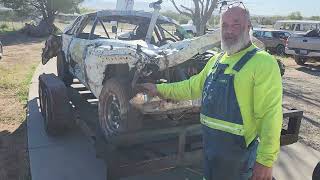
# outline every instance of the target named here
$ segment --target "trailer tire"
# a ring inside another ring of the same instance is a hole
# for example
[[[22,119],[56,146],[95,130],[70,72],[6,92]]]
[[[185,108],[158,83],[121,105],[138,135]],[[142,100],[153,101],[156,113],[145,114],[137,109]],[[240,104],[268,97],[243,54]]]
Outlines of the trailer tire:
[[[58,76],[64,83],[68,88],[73,82],[73,77],[72,75],[68,70],[67,62],[66,62],[62,51],[60,51],[57,56],[57,72]]]
[[[46,133],[50,136],[59,136],[64,134],[70,126],[72,118],[71,113],[71,107],[68,101],[67,92],[65,85],[54,75],[43,74],[45,75],[40,75],[39,80],[39,92],[40,106],[41,110],[44,120],[44,126]]]
[[[130,85],[129,81],[121,78],[111,78],[105,82],[102,90],[99,97],[99,103],[98,107],[99,115],[99,122],[101,130],[104,135],[106,139],[110,136],[120,133],[128,132],[137,130],[142,127],[142,115],[140,112],[130,105],[129,101],[133,95]]]

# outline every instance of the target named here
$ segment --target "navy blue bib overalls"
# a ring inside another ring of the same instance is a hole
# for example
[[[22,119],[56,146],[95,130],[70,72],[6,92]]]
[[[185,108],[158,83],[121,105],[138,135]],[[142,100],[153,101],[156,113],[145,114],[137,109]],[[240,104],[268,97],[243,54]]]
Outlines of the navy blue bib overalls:
[[[210,125],[203,121],[202,122],[204,150],[204,180],[248,180],[252,174],[252,169],[255,162],[258,143],[256,139],[247,147],[244,137],[236,133],[232,133],[224,131],[218,128],[211,128]],[[223,55],[220,55],[217,60],[213,68],[213,70],[208,76],[205,82],[202,97],[201,115],[210,118],[217,119],[230,124],[243,125],[243,120],[241,114],[239,105],[236,96],[234,85],[234,74],[224,74],[225,69],[228,67],[228,64],[223,64],[219,62]],[[248,52],[237,62],[233,68],[235,71],[239,72],[244,65],[255,55],[258,49],[255,49]],[[223,124],[219,125],[223,127]]]

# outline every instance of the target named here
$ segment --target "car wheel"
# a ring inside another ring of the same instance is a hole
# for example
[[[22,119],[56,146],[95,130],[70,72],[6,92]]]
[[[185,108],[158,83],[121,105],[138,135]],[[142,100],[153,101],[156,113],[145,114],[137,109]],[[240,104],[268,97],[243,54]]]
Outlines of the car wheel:
[[[307,60],[305,57],[295,56],[294,55],[295,62],[299,65],[304,65]]]
[[[63,55],[63,52],[59,52],[57,56],[57,73],[59,78],[64,82],[67,87],[71,85],[73,82],[73,78],[72,74],[68,71],[67,66],[67,64]]]
[[[124,79],[118,78],[111,78],[105,82],[103,88],[99,97],[99,104],[98,106],[100,127],[106,139],[107,138],[115,134],[138,130],[142,127],[142,115],[140,112],[130,105],[129,101],[133,94],[131,90],[130,83]]]
[[[276,53],[281,56],[284,56],[285,54],[285,46],[280,44],[280,46],[279,44],[276,48]]]

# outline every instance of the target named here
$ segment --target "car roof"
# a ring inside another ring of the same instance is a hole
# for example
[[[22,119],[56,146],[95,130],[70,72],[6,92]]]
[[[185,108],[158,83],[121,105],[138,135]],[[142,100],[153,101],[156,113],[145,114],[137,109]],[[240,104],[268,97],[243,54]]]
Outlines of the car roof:
[[[277,32],[282,32],[291,34],[291,33],[285,30],[278,30],[272,29],[258,28],[253,28],[254,31],[264,31]]]
[[[147,22],[151,19],[153,14],[152,12],[140,11],[133,10],[131,11],[111,10],[103,10],[93,13],[89,13],[85,15],[93,16],[97,16],[103,19],[104,20],[110,20],[124,22],[129,22],[133,24],[138,24],[143,22]],[[157,21],[158,24],[172,24],[179,25],[179,23],[173,19],[162,15],[159,15]]]
[[[320,24],[320,21],[308,20],[278,20],[278,21],[275,22],[278,23],[276,22],[280,23],[313,23]]]

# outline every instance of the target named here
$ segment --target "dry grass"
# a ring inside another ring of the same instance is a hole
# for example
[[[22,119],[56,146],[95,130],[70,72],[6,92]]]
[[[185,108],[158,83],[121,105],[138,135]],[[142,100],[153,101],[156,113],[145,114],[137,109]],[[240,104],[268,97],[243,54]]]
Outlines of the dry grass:
[[[18,123],[22,123],[25,119],[25,107],[27,103],[28,95],[28,89],[32,76],[35,66],[36,65],[18,65],[13,68],[6,69],[0,66],[0,99],[1,97],[0,106],[0,123],[11,124]]]
[[[4,54],[3,59],[0,60],[0,180],[27,180],[31,179],[29,169],[29,161],[27,147],[26,108],[28,95],[28,91],[31,78],[37,64],[39,65],[41,49],[43,45],[43,39],[38,39],[30,38],[20,34],[14,33],[0,35],[1,40],[4,45]]]

